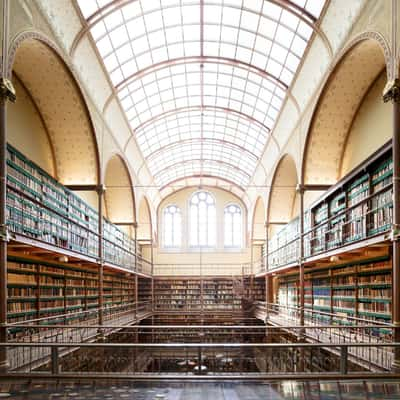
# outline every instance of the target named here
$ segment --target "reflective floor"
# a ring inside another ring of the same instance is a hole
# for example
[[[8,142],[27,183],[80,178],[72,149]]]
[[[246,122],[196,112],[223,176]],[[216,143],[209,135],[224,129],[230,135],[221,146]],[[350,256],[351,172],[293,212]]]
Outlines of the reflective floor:
[[[380,399],[385,400],[400,399],[400,381],[371,381],[311,382],[282,381],[277,383],[259,382],[246,383],[236,382],[186,382],[182,383],[166,382],[141,383],[137,382],[120,382],[88,384],[73,384],[69,383],[59,384],[32,384],[0,383],[0,398],[18,399],[23,400],[71,399],[78,400],[83,399],[112,400],[116,399],[149,400],[264,400],[282,399],[299,400],[363,399],[368,400]]]

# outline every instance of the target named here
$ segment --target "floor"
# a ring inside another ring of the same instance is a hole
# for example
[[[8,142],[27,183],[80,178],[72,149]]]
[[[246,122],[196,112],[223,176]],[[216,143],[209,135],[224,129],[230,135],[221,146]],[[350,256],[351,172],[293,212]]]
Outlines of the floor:
[[[356,399],[371,400],[380,399],[385,400],[400,399],[400,381],[372,381],[314,382],[310,383],[291,381],[284,381],[279,383],[257,382],[248,383],[234,382],[187,382],[183,383],[165,382],[141,383],[129,382],[85,384],[39,384],[35,383],[27,384],[18,383],[8,384],[4,382],[0,382],[0,399],[5,398],[19,400],[47,400],[64,399],[79,400],[83,399],[102,400],[191,400],[275,400],[283,399],[298,400],[345,400]]]

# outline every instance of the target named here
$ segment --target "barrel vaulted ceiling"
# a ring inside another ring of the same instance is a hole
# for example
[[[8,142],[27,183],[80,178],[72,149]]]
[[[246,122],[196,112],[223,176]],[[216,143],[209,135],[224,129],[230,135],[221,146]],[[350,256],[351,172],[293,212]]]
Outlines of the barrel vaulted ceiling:
[[[245,189],[250,182],[270,135],[326,0],[92,0],[77,0],[91,34],[137,142],[157,185],[162,188],[183,178],[196,177],[216,177]]]

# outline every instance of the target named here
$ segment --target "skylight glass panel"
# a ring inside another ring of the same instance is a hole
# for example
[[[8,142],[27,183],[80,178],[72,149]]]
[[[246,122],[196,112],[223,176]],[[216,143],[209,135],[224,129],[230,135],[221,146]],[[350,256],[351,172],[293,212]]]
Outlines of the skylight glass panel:
[[[116,91],[119,100],[143,154],[159,185],[191,174],[198,176],[206,174],[230,180],[239,185],[248,184],[278,116],[286,95],[287,88],[291,85],[312,34],[312,25],[320,16],[326,0],[291,0],[284,8],[267,0],[203,0],[174,0],[115,2],[111,0],[77,0]]]

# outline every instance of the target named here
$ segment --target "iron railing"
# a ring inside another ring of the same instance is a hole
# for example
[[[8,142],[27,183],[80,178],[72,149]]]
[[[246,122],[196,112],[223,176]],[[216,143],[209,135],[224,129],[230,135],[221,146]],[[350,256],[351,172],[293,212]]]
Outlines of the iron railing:
[[[160,378],[160,374],[203,375],[223,377],[232,375],[253,376],[283,374],[289,377],[301,373],[319,373],[323,376],[335,374],[350,375],[373,370],[373,377],[381,375],[390,376],[390,372],[384,369],[372,369],[365,365],[355,363],[354,354],[384,353],[399,347],[400,343],[228,343],[94,343],[82,343],[78,345],[73,343],[0,343],[0,347],[6,347],[8,352],[19,352],[24,358],[24,368],[8,370],[7,375],[11,377],[23,372],[24,376],[57,377],[77,376],[82,377],[105,375],[117,377],[121,374],[132,377],[141,376]],[[47,354],[39,361],[38,354]]]
[[[154,264],[153,276],[236,276],[249,275],[253,271],[251,263],[193,263],[189,264]]]
[[[351,348],[349,356],[355,364],[369,370],[389,370],[393,362],[392,347],[376,347],[377,344],[393,344],[389,338],[392,334],[393,327],[370,325],[347,326],[327,325],[302,326],[284,325],[280,326],[246,325],[120,325],[116,323],[105,325],[56,325],[48,326],[27,324],[7,327],[14,330],[18,329],[22,336],[13,338],[9,344],[18,343],[40,343],[73,344],[77,347],[86,342],[99,340],[103,342],[111,340],[120,343],[181,343],[245,343],[267,343],[281,338],[283,332],[290,333],[290,340],[299,343],[312,343],[348,344],[359,343],[370,344],[369,348]],[[34,350],[35,354],[31,354],[32,350],[28,348],[17,349],[13,348],[9,351],[10,363],[13,369],[21,368],[33,362],[44,362],[45,358],[49,356],[48,349],[44,346]]]
[[[365,198],[361,201],[340,211],[311,227],[305,224],[304,241],[304,259],[322,254],[328,251],[337,249],[346,245],[353,244],[380,235],[389,231],[392,223],[392,186],[388,185],[375,193]],[[290,222],[268,242],[268,253],[256,272],[260,273],[288,265],[298,263],[300,254],[299,217]]]

